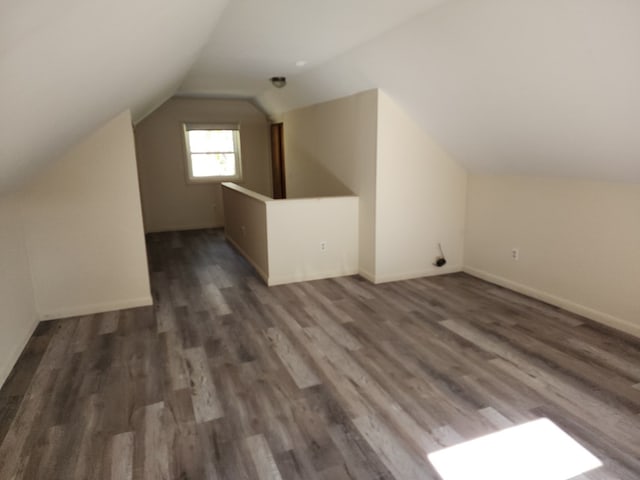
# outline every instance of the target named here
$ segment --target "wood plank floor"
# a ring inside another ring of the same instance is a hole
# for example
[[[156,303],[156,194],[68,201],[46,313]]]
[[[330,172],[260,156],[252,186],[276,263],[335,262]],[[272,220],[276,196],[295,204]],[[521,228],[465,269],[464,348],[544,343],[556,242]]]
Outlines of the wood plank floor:
[[[356,276],[267,288],[242,258],[226,244],[219,229],[150,235],[147,241],[155,306],[41,323],[0,394],[0,479],[344,479],[438,479],[425,457],[427,452],[542,416],[552,419],[602,460],[606,466],[580,478],[598,479],[640,479],[640,341],[581,318],[463,274],[457,274],[374,286]]]

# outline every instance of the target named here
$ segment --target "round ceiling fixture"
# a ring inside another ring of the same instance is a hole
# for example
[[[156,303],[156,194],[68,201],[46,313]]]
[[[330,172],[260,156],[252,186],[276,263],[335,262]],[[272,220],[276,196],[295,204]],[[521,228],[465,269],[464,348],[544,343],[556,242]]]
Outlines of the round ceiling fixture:
[[[286,84],[286,77],[282,76],[275,76],[270,78],[270,80],[273,85],[277,88],[283,88]]]

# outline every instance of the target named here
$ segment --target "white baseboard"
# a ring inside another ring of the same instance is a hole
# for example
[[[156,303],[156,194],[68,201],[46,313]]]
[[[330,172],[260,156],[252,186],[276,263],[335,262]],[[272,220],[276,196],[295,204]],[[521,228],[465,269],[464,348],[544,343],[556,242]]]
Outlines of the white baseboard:
[[[270,276],[267,282],[269,286],[283,285],[284,284],[301,282],[340,277],[354,275],[358,273],[357,268],[352,270],[344,271],[334,271],[322,273],[304,274],[298,273],[291,275],[276,277]]]
[[[8,357],[2,361],[3,363],[0,367],[0,388],[2,387],[9,376],[12,370],[33,334],[39,322],[34,318],[33,322],[26,330],[24,335],[16,341],[13,349]]]
[[[95,304],[79,306],[43,312],[39,312],[39,320],[50,320],[88,315],[111,311],[140,307],[153,305],[153,300],[150,295],[137,298],[120,300]]]
[[[545,292],[536,289],[484,271],[470,267],[464,266],[464,272],[484,280],[537,299],[603,324],[630,334],[640,338],[640,324],[635,324],[625,320],[558,296]]]
[[[224,224],[219,224],[204,223],[200,224],[176,225],[165,226],[145,229],[145,233],[157,233],[170,232],[181,231],[196,230],[216,228],[220,228],[224,227]]]
[[[361,268],[358,272],[359,275],[367,280],[372,283],[375,283],[375,275],[367,270]]]
[[[269,285],[269,280],[268,273],[264,271],[262,267],[261,267],[240,247],[238,243],[234,241],[231,237],[227,235],[226,230],[225,231],[225,239],[246,259],[254,268],[267,285]]]
[[[228,236],[225,231],[225,238],[253,267],[259,275],[268,286],[274,286],[292,283],[338,277],[343,276],[354,275],[358,273],[357,269],[345,271],[335,271],[309,274],[297,273],[291,275],[275,276],[271,276],[248,255],[232,237]]]
[[[366,276],[364,277],[376,284],[386,283],[390,282],[406,280],[424,277],[441,275],[462,272],[462,267],[457,265],[439,267],[434,267],[422,270],[410,272],[396,273],[385,275],[375,275],[372,280]]]

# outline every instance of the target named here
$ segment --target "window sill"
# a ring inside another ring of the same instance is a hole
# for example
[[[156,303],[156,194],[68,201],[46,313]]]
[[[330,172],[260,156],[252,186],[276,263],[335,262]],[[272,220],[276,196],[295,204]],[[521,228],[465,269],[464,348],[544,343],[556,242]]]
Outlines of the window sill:
[[[211,177],[187,178],[187,184],[208,184],[212,183],[235,182],[242,182],[242,178],[238,176],[226,176],[224,177]]]

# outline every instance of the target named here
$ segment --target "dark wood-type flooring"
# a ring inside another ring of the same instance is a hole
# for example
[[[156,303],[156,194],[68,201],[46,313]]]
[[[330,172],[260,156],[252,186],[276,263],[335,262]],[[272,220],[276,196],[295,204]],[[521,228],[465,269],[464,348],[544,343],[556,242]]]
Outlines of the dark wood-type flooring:
[[[41,323],[0,394],[0,479],[303,479],[437,479],[425,453],[538,417],[549,417],[606,463],[582,479],[640,479],[640,341],[587,320],[463,274],[419,279],[375,286],[356,276],[267,288],[248,265],[225,243],[220,230],[148,235],[147,241],[155,306]]]

